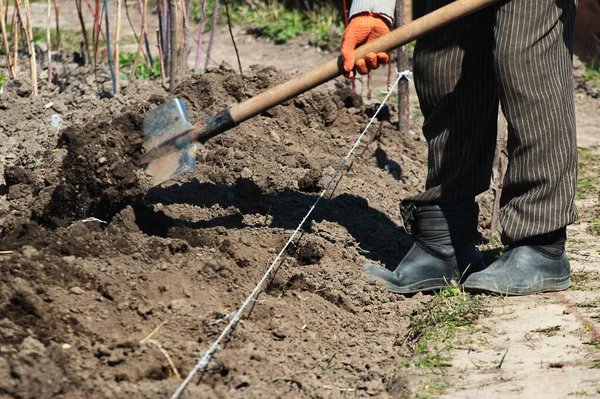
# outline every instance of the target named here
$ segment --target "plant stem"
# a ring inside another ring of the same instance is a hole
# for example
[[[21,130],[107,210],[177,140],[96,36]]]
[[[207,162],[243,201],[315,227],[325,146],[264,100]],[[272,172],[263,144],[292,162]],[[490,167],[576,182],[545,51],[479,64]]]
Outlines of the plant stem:
[[[206,14],[206,0],[202,0],[201,7],[202,9],[200,23],[200,28],[198,37],[197,42],[197,49],[195,61],[194,66],[194,70],[197,71],[200,63],[200,55],[202,51],[203,41],[203,35],[205,26]]]
[[[19,30],[18,28],[20,24],[16,22],[16,20],[18,13],[18,6],[16,0],[15,3],[13,10],[13,14],[12,23],[14,34],[13,32],[14,41],[13,56],[15,73],[19,72],[18,71],[18,54],[19,42],[19,38],[18,34]]]
[[[166,80],[164,64],[163,53],[161,41],[161,37],[159,29],[157,29],[156,32],[157,40],[157,44],[159,55],[161,78],[163,87],[166,87]]]
[[[146,56],[149,69],[151,69],[152,63],[152,59],[148,40],[147,25],[148,24],[144,24],[143,29],[143,33],[145,46],[146,48]],[[142,0],[138,0],[138,4],[140,9],[140,13],[143,13],[143,4]]]
[[[50,33],[51,17],[51,13],[52,7],[51,0],[48,0],[47,5],[47,30],[46,34],[47,44],[47,49],[48,71],[48,88],[51,89],[52,77],[52,68],[51,45]]]
[[[33,35],[31,25],[30,12],[27,12],[29,8],[29,0],[25,0],[26,4],[26,13],[25,17],[28,23],[27,28],[24,22],[20,11],[21,4],[21,0],[16,0],[17,11],[17,15],[19,20],[19,24],[24,28],[26,39],[30,64],[30,74],[33,92],[34,96],[38,96],[37,79],[37,73],[35,52],[33,48]]]
[[[115,44],[115,57],[114,55],[115,63],[115,70],[116,88],[116,92],[118,92],[120,85],[120,54],[119,49],[120,41],[121,17],[121,12],[122,0],[117,0],[117,14],[116,21]]]
[[[106,33],[107,41],[106,39],[108,61],[111,74],[113,89],[113,94],[117,94],[118,90],[116,81],[115,72],[112,54],[110,43],[110,30],[109,19],[108,0],[104,0],[105,21],[106,27]]]
[[[55,46],[52,48],[57,51],[60,47],[61,38],[60,34],[59,21],[59,17],[60,7],[57,0],[53,0],[55,15],[56,24],[55,41]]]
[[[129,84],[131,84],[135,78],[135,74],[138,64],[138,60],[142,49],[143,35],[143,28],[146,23],[147,7],[148,0],[144,0],[143,4],[142,23],[141,31],[139,37],[137,50],[129,77]]]
[[[2,12],[0,24],[2,33],[5,50],[7,57],[7,63],[9,67],[9,74],[10,78],[15,79],[15,72],[10,50],[6,28],[6,21],[5,16],[6,18],[7,9],[4,8],[2,0],[0,0],[0,9]]]
[[[232,30],[228,4],[227,0],[224,0],[224,4],[225,6],[228,25],[228,27],[231,38],[236,55],[240,71],[240,74],[243,75],[242,66],[240,58],[239,53],[234,37]]]
[[[90,53],[89,45],[89,41],[86,30],[82,12],[82,5],[81,0],[75,0],[78,16],[80,23],[81,28],[84,41],[85,50],[88,64],[92,61]]]
[[[214,0],[213,18],[212,23],[210,36],[206,57],[204,69],[206,70],[208,68],[210,56],[214,39],[215,33],[217,28],[218,10],[218,0]]]

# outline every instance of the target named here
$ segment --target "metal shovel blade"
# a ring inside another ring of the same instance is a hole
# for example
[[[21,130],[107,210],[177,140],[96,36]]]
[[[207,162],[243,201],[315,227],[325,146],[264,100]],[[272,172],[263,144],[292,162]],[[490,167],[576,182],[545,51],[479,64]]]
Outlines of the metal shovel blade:
[[[192,128],[185,105],[181,99],[174,99],[144,114],[144,147],[146,151],[143,157],[142,161],[147,173],[151,177],[153,185],[157,185],[184,173],[196,171],[196,143],[186,134],[181,135]]]

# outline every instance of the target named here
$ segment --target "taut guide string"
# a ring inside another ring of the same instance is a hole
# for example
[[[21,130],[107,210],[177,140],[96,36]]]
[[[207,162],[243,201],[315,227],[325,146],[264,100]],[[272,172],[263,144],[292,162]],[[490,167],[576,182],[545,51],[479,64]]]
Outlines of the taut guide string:
[[[204,354],[177,390],[170,399],[178,399],[183,391],[197,372],[205,368],[208,364],[213,353],[217,350],[220,343],[237,323],[240,319],[243,312],[253,299],[259,292],[264,283],[275,268],[282,255],[293,241],[296,236],[301,230],[301,228],[316,207],[318,203],[324,196],[348,160],[352,155],[366,133],[402,78],[408,79],[412,72],[408,70],[401,72],[397,71],[398,77],[394,84],[390,89],[377,110],[370,120],[366,127],[359,136],[350,150],[306,215],[300,223],[289,239],[265,273],[254,289],[231,318],[229,323],[207,351]]]

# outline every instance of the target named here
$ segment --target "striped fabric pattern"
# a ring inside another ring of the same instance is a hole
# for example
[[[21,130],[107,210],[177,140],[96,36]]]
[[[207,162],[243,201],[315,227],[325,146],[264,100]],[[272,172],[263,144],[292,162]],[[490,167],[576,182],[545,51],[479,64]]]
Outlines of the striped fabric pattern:
[[[429,145],[428,174],[425,191],[407,200],[418,202],[443,203],[470,200],[489,188],[497,131],[498,105],[502,108],[508,122],[508,142],[509,164],[502,194],[500,221],[503,227],[503,238],[506,244],[560,229],[577,220],[577,211],[574,203],[577,175],[577,155],[572,70],[573,31],[576,11],[574,0],[505,0],[417,41],[415,49],[415,84],[424,118],[423,133]],[[447,4],[452,0],[427,0],[428,12]]]

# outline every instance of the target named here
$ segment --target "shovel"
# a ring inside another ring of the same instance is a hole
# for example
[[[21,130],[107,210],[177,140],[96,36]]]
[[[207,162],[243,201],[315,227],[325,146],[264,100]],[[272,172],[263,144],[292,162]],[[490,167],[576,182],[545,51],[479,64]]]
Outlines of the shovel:
[[[304,74],[268,90],[231,108],[226,108],[203,120],[192,125],[189,120],[183,100],[175,99],[144,114],[144,146],[146,151],[142,159],[143,166],[150,178],[153,186],[160,184],[182,174],[196,171],[196,142],[202,143],[271,108],[343,74],[343,63],[341,56]],[[385,35],[363,45],[355,50],[355,59],[363,58],[368,53],[388,52],[494,3],[499,0],[456,0],[448,5],[400,27]]]

